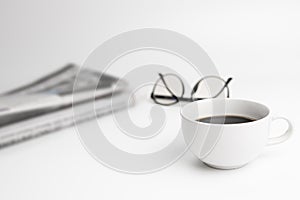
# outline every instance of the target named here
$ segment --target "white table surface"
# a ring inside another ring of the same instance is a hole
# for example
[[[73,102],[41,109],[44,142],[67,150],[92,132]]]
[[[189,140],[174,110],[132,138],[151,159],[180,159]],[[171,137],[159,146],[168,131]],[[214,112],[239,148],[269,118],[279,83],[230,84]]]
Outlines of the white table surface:
[[[185,34],[200,44],[213,60],[222,76],[226,77],[233,76],[234,80],[231,86],[233,97],[257,100],[269,106],[273,112],[288,117],[295,125],[294,136],[287,142],[277,146],[267,147],[259,158],[245,167],[237,170],[221,171],[208,168],[189,153],[169,168],[152,174],[140,175],[123,174],[105,167],[93,159],[82,146],[74,128],[70,128],[14,146],[0,150],[0,198],[5,200],[16,199],[133,199],[242,199],[266,198],[271,199],[299,199],[300,165],[300,138],[297,126],[300,122],[299,112],[300,84],[299,74],[300,56],[299,1],[251,1],[247,2],[221,1],[125,1],[88,1],[2,0],[0,6],[0,90],[4,91],[45,74],[68,62],[82,63],[93,49],[112,36],[125,31],[145,27],[165,28]],[[136,111],[150,108],[152,103],[141,93],[138,97],[138,105],[132,110],[137,119],[144,118],[148,119],[148,113]],[[179,122],[178,108],[174,107],[165,111],[170,113],[169,121]],[[111,127],[111,115],[98,120]]]

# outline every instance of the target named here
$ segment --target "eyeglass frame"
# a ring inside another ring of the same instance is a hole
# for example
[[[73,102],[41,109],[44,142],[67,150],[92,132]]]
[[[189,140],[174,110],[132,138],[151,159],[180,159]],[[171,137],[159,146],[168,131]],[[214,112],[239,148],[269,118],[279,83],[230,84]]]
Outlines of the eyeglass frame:
[[[185,91],[185,87],[183,82],[181,78],[177,75],[172,73],[166,74],[164,75],[160,73],[158,73],[160,79],[158,79],[153,87],[150,98],[157,104],[161,105],[168,106],[176,104],[180,101],[191,102],[199,100],[209,99],[218,97],[225,89],[226,87],[227,91],[227,96],[225,97],[229,98],[230,94],[228,84],[232,81],[233,77],[228,78],[226,81],[220,77],[218,76],[210,75],[212,76],[206,76],[200,79],[194,86],[191,92],[191,98],[183,97]],[[225,84],[217,94],[211,97],[197,98],[193,98],[194,94],[196,93],[199,86],[201,82],[208,78],[216,78],[224,82]],[[182,86],[183,91],[182,92],[182,96],[176,96],[171,90],[168,86],[164,78],[167,75],[171,75],[177,77],[180,82]],[[168,92],[172,95],[170,96],[160,95],[156,95],[154,94],[157,83],[161,79],[163,83]],[[167,104],[161,103],[157,101],[157,98],[162,99],[170,100],[174,100],[176,101],[169,104]]]

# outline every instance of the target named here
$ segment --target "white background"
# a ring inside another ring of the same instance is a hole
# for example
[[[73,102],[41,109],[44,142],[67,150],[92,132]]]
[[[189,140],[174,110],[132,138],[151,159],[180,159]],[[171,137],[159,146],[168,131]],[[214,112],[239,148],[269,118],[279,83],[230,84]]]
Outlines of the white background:
[[[300,122],[299,112],[300,82],[299,78],[300,56],[300,1],[269,1],[263,0],[257,1],[209,0],[193,1],[133,0],[86,1],[56,0],[0,0],[0,90],[5,91],[49,72],[68,62],[83,63],[93,49],[114,35],[134,29],[148,27],[170,29],[186,35],[201,45],[212,59],[223,77],[234,76],[234,81],[231,86],[233,97],[257,100],[269,106],[273,112],[290,118],[295,126],[294,136],[287,142],[281,145],[267,148],[257,160],[238,170],[222,171],[207,168],[189,153],[171,167],[157,173],[145,175],[131,175],[119,173],[105,167],[94,160],[83,148],[75,130],[71,128],[0,151],[0,199],[158,199],[162,198],[175,199],[219,199],[223,198],[242,199],[266,198],[271,199],[299,199],[300,165],[299,157],[300,145],[297,127]],[[178,116],[174,114],[170,120],[178,121]],[[100,120],[109,122],[109,116]]]

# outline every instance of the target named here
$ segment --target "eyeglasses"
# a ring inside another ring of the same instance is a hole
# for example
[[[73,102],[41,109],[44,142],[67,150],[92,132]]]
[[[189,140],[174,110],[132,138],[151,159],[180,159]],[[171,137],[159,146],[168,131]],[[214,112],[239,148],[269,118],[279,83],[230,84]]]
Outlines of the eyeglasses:
[[[232,78],[228,78],[226,81],[220,77],[216,76],[208,76],[204,77],[197,82],[192,89],[190,97],[183,97],[185,90],[184,84],[182,80],[178,75],[170,73],[164,74],[159,73],[159,78],[156,82],[154,86],[151,94],[151,98],[155,103],[166,106],[173,105],[181,101],[189,102],[206,99],[215,98],[221,95],[226,90],[226,97],[229,98],[230,94],[228,85],[232,80]],[[207,88],[208,85],[213,86],[213,88]]]

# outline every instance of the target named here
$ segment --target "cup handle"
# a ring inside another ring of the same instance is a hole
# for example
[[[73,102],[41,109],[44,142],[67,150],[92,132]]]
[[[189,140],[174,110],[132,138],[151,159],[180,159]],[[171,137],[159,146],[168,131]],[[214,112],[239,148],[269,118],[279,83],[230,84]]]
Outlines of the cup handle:
[[[273,122],[277,120],[283,120],[287,122],[288,123],[288,127],[286,131],[285,131],[283,135],[276,137],[269,138],[268,143],[268,145],[273,145],[281,143],[285,141],[290,138],[290,137],[292,134],[293,130],[293,126],[291,122],[286,118],[282,117],[274,117],[272,118],[272,122]]]

